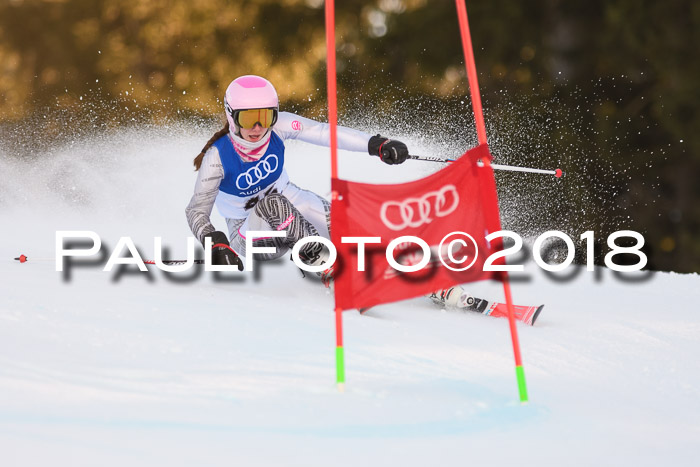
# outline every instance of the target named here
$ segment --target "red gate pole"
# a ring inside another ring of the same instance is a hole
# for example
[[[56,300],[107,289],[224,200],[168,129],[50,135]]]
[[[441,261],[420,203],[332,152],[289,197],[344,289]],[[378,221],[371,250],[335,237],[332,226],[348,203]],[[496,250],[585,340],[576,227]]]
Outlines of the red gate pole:
[[[337,144],[337,97],[336,74],[335,29],[335,21],[334,0],[325,0],[325,18],[327,61],[327,84],[328,106],[329,111],[328,116],[330,129],[331,175],[332,181],[338,179]],[[339,391],[343,391],[345,382],[342,313],[341,308],[335,307],[336,340],[336,382]],[[339,194],[335,190],[331,193],[333,200],[337,200]]]
[[[463,50],[468,81],[472,100],[478,139],[479,144],[487,144],[487,139],[483,115],[483,111],[480,93],[470,32],[465,1],[463,0],[456,0],[456,4]]]
[[[479,144],[487,144],[487,139],[482,106],[478,83],[472,43],[470,35],[466,5],[464,0],[456,0],[457,11],[467,74],[472,101]],[[525,377],[523,369],[512,298],[509,280],[507,272],[503,272],[502,279],[508,312],[508,316],[516,369],[516,376],[518,385],[520,401],[525,404],[528,400],[528,396]],[[489,164],[488,160],[483,163]]]

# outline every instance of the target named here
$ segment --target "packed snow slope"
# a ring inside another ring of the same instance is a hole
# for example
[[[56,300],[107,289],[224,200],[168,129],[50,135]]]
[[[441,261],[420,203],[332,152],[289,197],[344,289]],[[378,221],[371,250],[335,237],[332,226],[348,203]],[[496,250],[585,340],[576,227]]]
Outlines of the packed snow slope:
[[[108,255],[120,236],[131,236],[145,257],[153,257],[153,238],[160,235],[174,257],[183,255],[189,230],[183,214],[195,179],[190,162],[208,136],[208,131],[181,127],[133,131],[121,130],[99,139],[85,139],[34,158],[16,162],[1,154],[0,217],[3,226],[0,247],[0,449],[3,466],[135,466],[239,465],[243,466],[492,465],[694,465],[700,436],[700,374],[696,360],[700,352],[700,277],[665,273],[620,276],[602,268],[593,273],[573,267],[551,278],[527,263],[526,272],[513,278],[515,303],[547,305],[535,327],[518,326],[531,403],[519,405],[508,325],[505,320],[437,308],[423,298],[377,307],[363,316],[353,311],[344,313],[347,384],[343,394],[335,388],[333,296],[319,284],[303,278],[288,260],[262,265],[257,273],[212,275],[199,269],[178,275],[159,271],[108,273],[95,265],[71,268],[67,276],[54,270],[56,230],[93,230],[101,236]],[[437,167],[414,161],[392,168],[367,155],[344,153],[340,169],[345,178],[375,182],[398,182],[422,177]],[[325,195],[329,192],[327,149],[292,143],[288,150],[289,174],[296,183]],[[499,284],[485,282],[468,285],[474,295],[503,300]],[[12,260],[22,252],[31,258],[25,265]],[[430,150],[407,138],[418,154]],[[215,223],[223,229],[223,220],[215,213]]]

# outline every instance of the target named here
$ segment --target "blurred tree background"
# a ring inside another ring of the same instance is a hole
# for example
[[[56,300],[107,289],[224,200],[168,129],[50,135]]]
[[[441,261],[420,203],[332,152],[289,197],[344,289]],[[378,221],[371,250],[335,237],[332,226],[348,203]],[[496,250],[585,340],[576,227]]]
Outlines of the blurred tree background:
[[[551,168],[561,165],[568,175],[557,185],[499,174],[499,191],[513,198],[541,188],[541,200],[557,198],[568,224],[590,228],[602,239],[611,231],[629,227],[645,234],[651,269],[700,272],[700,140],[692,135],[699,129],[700,75],[700,3],[689,0],[650,1],[646,0],[531,1],[471,0],[467,4],[491,147],[500,162]],[[322,0],[0,0],[0,137],[6,154],[22,156],[29,141],[59,139],[87,125],[96,131],[124,124],[200,118],[206,121],[221,113],[221,97],[229,81],[240,74],[261,74],[275,83],[285,108],[322,119],[326,105],[324,15]],[[356,114],[377,116],[370,127],[385,118],[411,122],[426,134],[439,138],[461,132],[448,147],[465,149],[475,141],[454,1],[450,0],[344,0],[336,2],[337,49],[341,119]],[[535,208],[518,213],[524,225],[536,225],[543,213]],[[568,232],[575,240],[582,231]],[[593,199],[581,193],[598,193]]]

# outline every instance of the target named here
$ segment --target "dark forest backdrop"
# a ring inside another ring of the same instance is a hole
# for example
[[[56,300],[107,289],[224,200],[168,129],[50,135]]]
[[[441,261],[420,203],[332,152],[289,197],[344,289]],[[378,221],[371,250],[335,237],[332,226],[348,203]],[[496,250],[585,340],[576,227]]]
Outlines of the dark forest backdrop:
[[[653,270],[700,271],[700,150],[698,104],[700,100],[700,3],[689,0],[528,1],[474,0],[467,2],[491,146],[499,161],[551,168],[561,164],[568,174],[558,187],[543,189],[545,197],[560,197],[558,206],[566,206],[569,227],[574,217],[598,234],[629,227],[645,234]],[[222,92],[233,77],[249,73],[264,75],[277,86],[284,108],[323,118],[325,105],[325,53],[323,0],[0,0],[0,134],[3,154],[24,155],[28,144],[39,147],[38,140],[58,141],[91,127],[94,131],[135,122],[206,118],[220,113]],[[454,2],[450,0],[339,0],[336,6],[341,120],[364,114],[411,124],[422,134],[453,139],[456,148],[475,143]],[[517,195],[532,180],[499,175],[499,189]],[[522,218],[541,214],[534,205]]]

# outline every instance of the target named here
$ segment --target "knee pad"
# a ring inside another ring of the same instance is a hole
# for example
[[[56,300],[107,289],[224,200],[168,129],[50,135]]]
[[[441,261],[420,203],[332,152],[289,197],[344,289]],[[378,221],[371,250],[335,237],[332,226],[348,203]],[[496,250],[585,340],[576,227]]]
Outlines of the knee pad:
[[[266,219],[275,218],[281,218],[286,213],[291,213],[293,209],[293,206],[289,200],[284,196],[278,193],[271,193],[260,200],[255,207],[255,212],[261,217]]]

